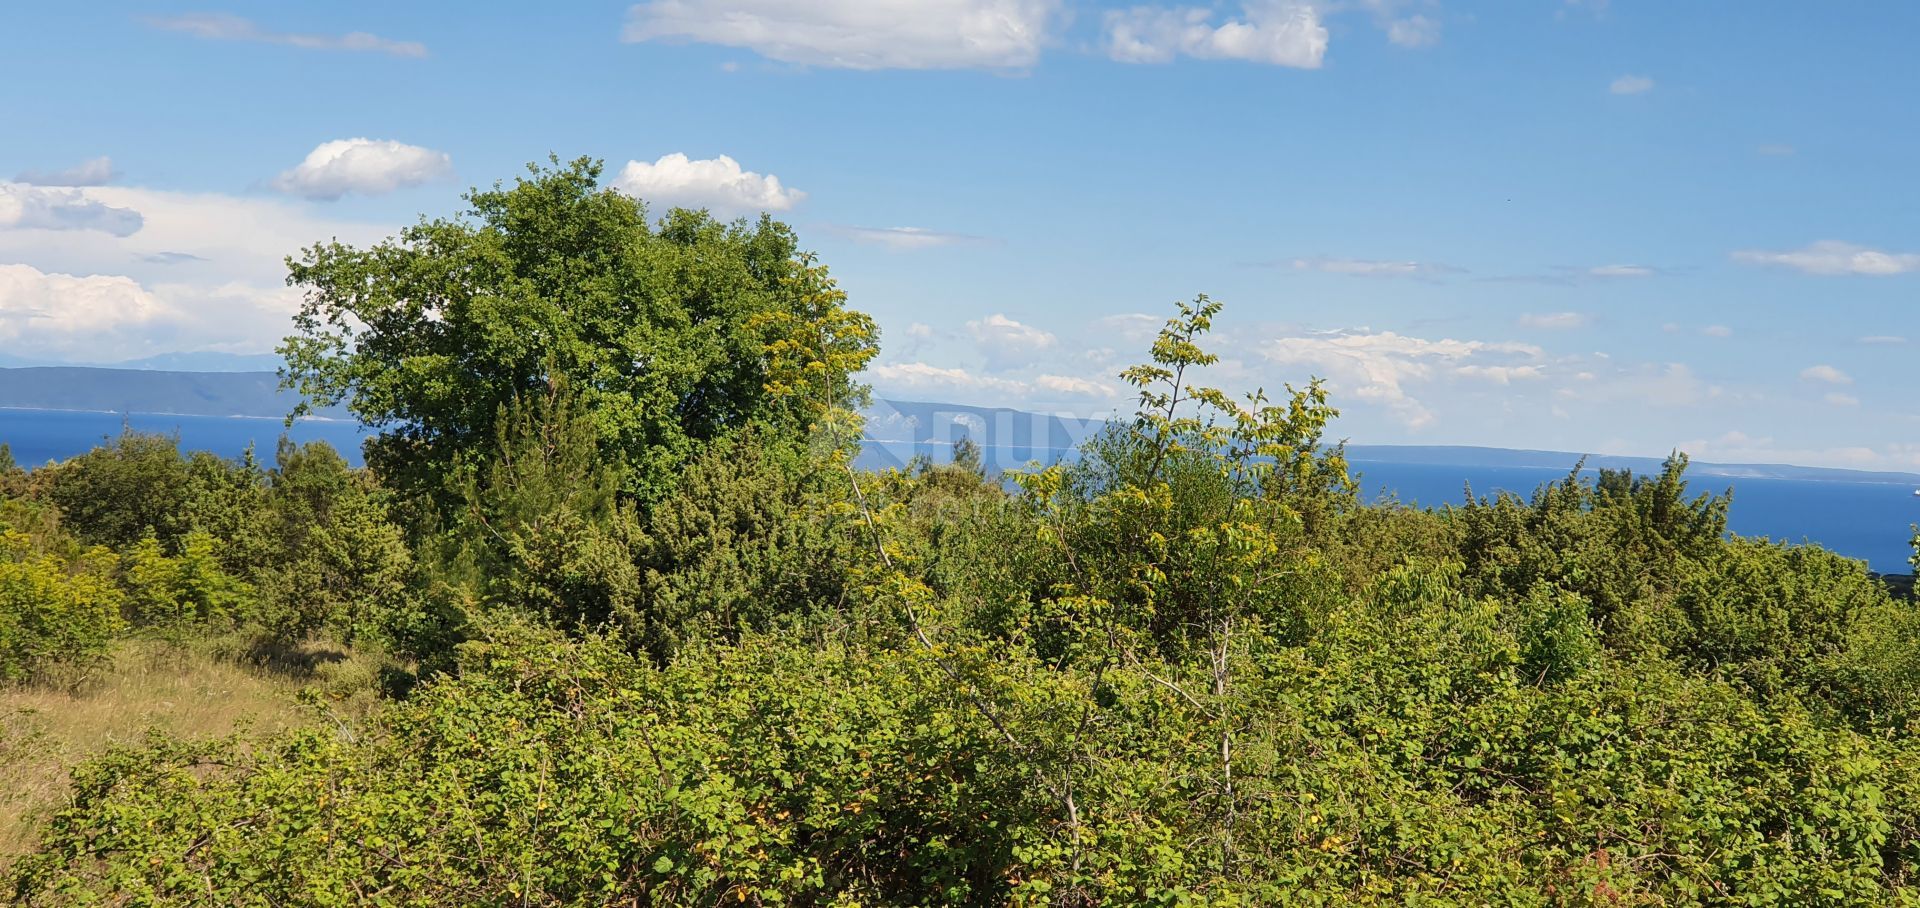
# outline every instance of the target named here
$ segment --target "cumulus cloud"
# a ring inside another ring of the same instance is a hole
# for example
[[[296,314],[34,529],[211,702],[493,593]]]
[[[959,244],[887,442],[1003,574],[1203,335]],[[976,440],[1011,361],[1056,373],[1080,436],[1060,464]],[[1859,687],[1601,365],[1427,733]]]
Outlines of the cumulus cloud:
[[[350,32],[343,35],[281,32],[265,29],[248,19],[227,14],[196,13],[176,16],[152,17],[146,20],[151,26],[164,30],[186,33],[205,39],[275,44],[309,49],[381,53],[399,57],[422,58],[428,55],[424,44],[408,41],[396,41],[365,32]]]
[[[997,367],[1010,367],[1030,364],[1057,343],[1056,337],[1047,331],[1016,321],[1002,314],[993,314],[982,320],[968,321],[967,328],[991,364]]]
[[[979,242],[982,238],[964,234],[943,232],[919,227],[867,227],[832,225],[827,228],[862,244],[875,245],[898,251],[907,251]]]
[[[645,201],[665,206],[708,209],[725,217],[791,209],[806,197],[806,193],[783,185],[777,176],[744,170],[736,160],[724,154],[712,159],[695,160],[682,153],[671,153],[652,163],[629,161],[612,182],[614,188]]]
[[[1539,377],[1537,368],[1524,373],[1515,371],[1529,363],[1477,362],[1479,358],[1506,359],[1538,359],[1543,353],[1538,347],[1525,344],[1444,339],[1434,340],[1393,333],[1347,332],[1343,333],[1275,338],[1260,344],[1259,351],[1270,363],[1305,369],[1326,378],[1333,389],[1354,399],[1383,405],[1409,429],[1422,429],[1433,424],[1437,417],[1407,389],[1409,384],[1434,378],[1441,368],[1455,375],[1499,381]],[[1509,367],[1505,371],[1489,367]]]
[[[687,41],[748,49],[770,59],[793,64],[865,70],[890,69],[1026,68],[1036,63],[1062,8],[1059,0],[651,0],[631,7],[623,34],[625,42]]]
[[[1846,275],[1889,276],[1920,270],[1920,253],[1901,253],[1887,252],[1840,241],[1827,240],[1813,243],[1799,250],[1783,251],[1744,250],[1733,253],[1733,260],[1748,264],[1787,267],[1812,275],[1831,276]]]
[[[1359,277],[1434,279],[1446,275],[1463,273],[1464,269],[1442,263],[1411,261],[1396,261],[1319,257],[1293,259],[1292,266],[1297,270],[1308,270]]]
[[[104,185],[112,181],[117,175],[109,157],[101,156],[84,161],[71,167],[52,171],[24,171],[15,178],[17,182],[42,186],[80,187]]]
[[[317,217],[311,207],[272,197],[170,192],[123,186],[47,190],[72,195],[82,204],[139,213],[141,225],[137,231],[0,229],[0,262],[27,263],[44,278],[15,271],[0,301],[12,314],[0,348],[53,360],[103,361],[172,351],[223,349],[233,352],[263,352],[286,334],[300,291],[285,286],[285,255],[328,237],[361,246],[376,242],[392,232],[387,226]]]
[[[1564,311],[1552,313],[1529,313],[1521,315],[1517,321],[1520,326],[1540,330],[1569,330],[1587,327],[1591,324],[1591,317],[1584,313]]]
[[[46,273],[25,264],[0,265],[0,338],[11,352],[60,357],[81,354],[93,358],[115,358],[147,350],[140,333],[154,322],[176,316],[175,312],[140,284],[127,277]]]
[[[0,229],[72,231],[97,231],[120,237],[130,236],[141,229],[144,219],[140,212],[131,208],[108,205],[89,197],[79,189],[0,182]]]
[[[281,174],[270,185],[278,190],[316,200],[336,200],[348,194],[379,195],[450,176],[452,172],[450,157],[446,153],[394,141],[354,138],[325,142],[319,145],[297,166]]]
[[[1655,81],[1650,77],[1639,75],[1624,75],[1615,79],[1610,85],[1611,93],[1617,95],[1634,95],[1649,92],[1655,87]]]
[[[1853,378],[1832,365],[1821,364],[1812,366],[1802,370],[1799,375],[1801,379],[1812,382],[1840,385],[1847,385],[1853,383]]]
[[[1106,47],[1110,59],[1128,63],[1168,63],[1182,55],[1198,59],[1237,60],[1306,69],[1320,68],[1328,45],[1328,32],[1315,5],[1297,0],[1250,0],[1243,5],[1241,16],[1215,24],[1214,10],[1204,7],[1161,8],[1141,6],[1107,12],[1104,23]]]

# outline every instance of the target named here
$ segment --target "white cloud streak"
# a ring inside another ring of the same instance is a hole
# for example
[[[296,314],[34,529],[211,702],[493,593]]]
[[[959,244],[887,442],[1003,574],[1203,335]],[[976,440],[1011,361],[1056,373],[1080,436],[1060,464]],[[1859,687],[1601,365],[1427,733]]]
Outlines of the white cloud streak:
[[[1824,276],[1891,276],[1920,270],[1920,253],[1899,253],[1883,251],[1840,241],[1828,240],[1813,243],[1799,250],[1780,251],[1744,250],[1733,253],[1733,260],[1747,264],[1793,268],[1806,274]]]
[[[356,31],[342,34],[324,34],[281,32],[265,29],[248,19],[227,14],[195,13],[186,15],[147,18],[148,24],[158,29],[186,33],[203,39],[274,44],[306,49],[377,53],[404,58],[425,58],[428,54],[426,46],[418,42],[393,40],[369,33]]]
[[[622,39],[629,42],[668,41],[705,43],[746,49],[772,60],[802,65],[863,70],[894,69],[1023,69],[1036,63],[1061,12],[1060,0],[653,0],[631,6]]]
[[[117,175],[109,157],[99,156],[70,167],[53,171],[25,171],[15,178],[17,182],[43,186],[76,187],[99,186],[113,181]]]

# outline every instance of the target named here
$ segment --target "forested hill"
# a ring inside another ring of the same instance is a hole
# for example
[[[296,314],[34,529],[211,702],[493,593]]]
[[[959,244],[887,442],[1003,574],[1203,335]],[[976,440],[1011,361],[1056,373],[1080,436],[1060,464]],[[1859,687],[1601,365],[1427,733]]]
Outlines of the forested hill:
[[[0,408],[177,414],[181,415],[283,417],[293,408],[296,396],[279,390],[276,373],[265,371],[203,372],[64,366],[0,369]],[[983,448],[983,461],[988,467],[1007,468],[1035,461],[1052,462],[1067,456],[1114,414],[1090,414],[1086,419],[999,408],[932,402],[876,399],[868,411],[869,446],[862,463],[867,466],[896,466],[918,453],[943,461],[951,445],[961,437],[971,438]],[[1348,446],[1349,458],[1362,473],[1368,463],[1392,463],[1566,469],[1581,458],[1579,453],[1468,446],[1355,445]],[[1920,475],[1769,464],[1722,464],[1694,461],[1689,468],[1696,477],[1789,479],[1920,484]],[[1586,458],[1587,467],[1625,468],[1652,474],[1661,468],[1658,458],[1599,455]],[[327,418],[351,418],[342,406],[316,413]]]

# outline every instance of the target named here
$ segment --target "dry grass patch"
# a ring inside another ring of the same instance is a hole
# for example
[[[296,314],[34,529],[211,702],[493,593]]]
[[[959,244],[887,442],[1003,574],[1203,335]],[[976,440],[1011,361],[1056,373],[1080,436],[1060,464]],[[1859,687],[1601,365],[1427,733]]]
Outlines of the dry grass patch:
[[[84,680],[62,679],[0,689],[0,870],[33,845],[36,828],[66,797],[69,770],[80,762],[115,746],[140,744],[152,729],[183,739],[206,739],[242,732],[268,733],[324,719],[323,712],[301,703],[301,690],[317,687],[342,715],[358,715],[371,703],[378,670],[344,653],[317,646],[250,658],[233,640],[186,644],[154,640],[125,640],[116,645],[110,664]]]

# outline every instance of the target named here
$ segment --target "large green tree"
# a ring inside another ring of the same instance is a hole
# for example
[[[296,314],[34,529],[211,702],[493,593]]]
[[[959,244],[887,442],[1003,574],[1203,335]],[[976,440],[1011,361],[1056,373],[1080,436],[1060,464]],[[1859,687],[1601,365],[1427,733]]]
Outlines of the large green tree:
[[[285,346],[284,384],[302,393],[306,407],[346,402],[363,423],[381,432],[366,449],[370,465],[401,490],[451,503],[454,489],[492,452],[498,413],[564,377],[591,417],[603,456],[624,466],[623,491],[644,504],[658,499],[705,444],[755,425],[802,432],[811,414],[801,396],[770,372],[770,349],[807,325],[854,346],[858,355],[834,362],[831,375],[813,377],[837,398],[857,395],[850,378],[873,354],[875,334],[870,319],[847,311],[825,271],[800,253],[793,230],[769,217],[723,224],[703,211],[673,210],[655,222],[643,202],[601,185],[599,161],[554,161],[513,182],[470,193],[462,216],[422,221],[372,249],[320,243],[289,262],[289,284],[305,289],[305,301]]]

